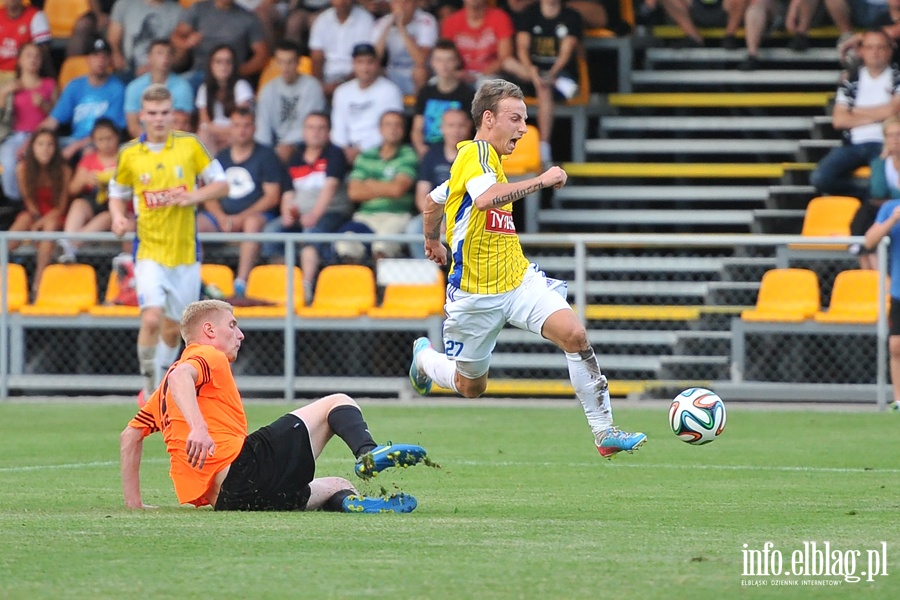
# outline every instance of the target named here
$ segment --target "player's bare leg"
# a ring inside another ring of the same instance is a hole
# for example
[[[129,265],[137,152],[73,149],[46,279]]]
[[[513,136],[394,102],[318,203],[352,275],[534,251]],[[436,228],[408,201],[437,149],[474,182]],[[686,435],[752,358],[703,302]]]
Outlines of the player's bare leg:
[[[164,315],[162,307],[146,307],[141,310],[141,319],[140,328],[138,333],[137,350],[140,372],[143,379],[143,390],[145,397],[149,398],[158,384],[156,359],[157,353],[157,346],[160,342],[162,326]]]

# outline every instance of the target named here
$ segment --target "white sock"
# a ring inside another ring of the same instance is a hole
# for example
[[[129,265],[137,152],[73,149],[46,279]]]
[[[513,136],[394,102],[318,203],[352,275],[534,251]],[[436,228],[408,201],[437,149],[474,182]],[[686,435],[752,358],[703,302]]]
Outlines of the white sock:
[[[613,421],[608,385],[605,377],[601,373],[600,368],[593,349],[577,353],[566,353],[570,379],[576,394],[583,406],[584,412],[590,427],[596,438],[612,425]]]
[[[454,391],[459,393],[455,382],[456,370],[456,363],[440,353],[429,347],[424,349],[417,354],[418,367],[430,378],[440,386]]]
[[[174,347],[168,346],[164,341],[160,340],[156,347],[156,381],[160,382],[170,366],[177,360],[179,356],[180,344]]]
[[[146,399],[148,399],[155,389],[158,381],[157,376],[157,367],[156,360],[157,346],[146,347],[138,346],[137,351],[139,362],[140,373],[143,379],[143,387]]]

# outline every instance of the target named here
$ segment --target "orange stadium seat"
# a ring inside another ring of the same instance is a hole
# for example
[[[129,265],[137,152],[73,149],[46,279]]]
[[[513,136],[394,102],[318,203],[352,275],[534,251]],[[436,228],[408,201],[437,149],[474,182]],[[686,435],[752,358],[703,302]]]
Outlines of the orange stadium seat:
[[[239,318],[269,318],[282,317],[286,316],[287,294],[287,268],[283,265],[259,265],[251,269],[247,282],[246,297],[270,303],[268,306],[236,306],[234,313]],[[304,296],[302,273],[299,267],[294,267],[294,306],[302,305]]]
[[[319,275],[312,304],[308,307],[299,307],[297,313],[301,316],[311,318],[354,318],[366,313],[375,305],[375,276],[370,268],[359,265],[332,265],[323,269]]]
[[[529,124],[525,135],[517,142],[514,150],[503,163],[503,172],[510,177],[518,177],[542,173],[540,151],[540,134],[536,126]]]
[[[813,316],[817,322],[830,323],[850,323],[857,324],[876,323],[878,315],[878,282],[879,272],[872,270],[862,270],[855,269],[843,271],[837,275],[832,291],[831,301],[827,311],[819,311]],[[886,303],[890,302],[889,287],[890,283],[889,279],[886,283],[885,295]]]
[[[280,70],[273,56],[260,75],[257,89],[257,93],[269,82],[280,75]],[[310,57],[301,55],[298,67],[298,73],[307,75],[311,75],[312,71],[312,65]]]
[[[88,311],[91,316],[102,317],[140,317],[140,310],[138,306],[120,305],[114,304],[115,299],[119,296],[120,290],[117,271],[114,268],[110,275],[104,298],[104,303],[96,306],[90,307]]]
[[[86,56],[72,56],[66,58],[62,64],[60,70],[58,77],[58,87],[61,92],[69,82],[74,79],[88,74],[89,70]]]
[[[43,10],[48,20],[51,36],[55,38],[70,38],[76,21],[83,15],[91,10],[90,5],[88,0],[46,0],[44,4]]]
[[[805,212],[801,235],[808,237],[845,237],[851,235],[850,224],[860,206],[860,202],[857,198],[846,196],[822,196],[811,199]],[[815,250],[819,249],[830,250],[844,250],[847,246],[831,246],[819,244],[790,244],[791,249]]]
[[[97,304],[97,288],[96,275],[93,267],[86,264],[51,264],[44,270],[37,293],[34,304],[21,306],[20,314],[34,316],[73,316],[86,311]]]
[[[204,284],[209,285],[213,285],[220,290],[226,298],[234,295],[234,275],[230,267],[226,265],[202,263],[201,268],[201,279]]]
[[[742,311],[740,318],[746,321],[763,322],[801,322],[810,318],[820,309],[820,295],[818,279],[816,273],[807,269],[788,268],[768,270],[763,276],[755,309]]]
[[[28,303],[28,284],[26,271],[22,265],[12,263],[8,265],[7,272],[8,284],[7,291],[7,306],[8,312],[17,312],[20,308]]]

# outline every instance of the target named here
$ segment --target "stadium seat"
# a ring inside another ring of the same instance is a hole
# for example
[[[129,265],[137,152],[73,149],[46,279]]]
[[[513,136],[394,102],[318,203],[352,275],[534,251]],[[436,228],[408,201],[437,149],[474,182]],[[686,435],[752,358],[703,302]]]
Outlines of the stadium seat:
[[[23,266],[18,264],[10,263],[7,269],[8,284],[7,293],[7,308],[8,312],[17,312],[22,307],[28,303],[28,288],[27,275]]]
[[[268,82],[280,76],[280,70],[273,56],[260,75],[257,90],[257,94]],[[301,55],[298,67],[298,73],[302,74],[311,75],[312,71],[312,66],[310,57]]]
[[[370,268],[359,265],[332,265],[323,269],[319,274],[312,305],[308,307],[298,307],[298,315],[309,318],[355,318],[368,312],[375,304],[375,276]]]
[[[88,0],[46,0],[43,9],[49,24],[51,36],[58,39],[65,39],[71,36],[76,21],[83,15],[91,10],[91,8]]]
[[[808,237],[845,237],[851,235],[850,224],[860,206],[860,202],[857,198],[846,196],[822,196],[811,199],[805,212],[801,235]],[[841,246],[817,244],[790,244],[788,248],[807,250],[846,250],[846,244]]]
[[[20,314],[32,316],[73,316],[86,311],[97,304],[97,288],[96,275],[93,267],[86,264],[51,264],[44,270],[37,293],[34,304],[21,306]]]
[[[423,319],[433,315],[439,315],[443,313],[445,297],[445,283],[441,274],[440,280],[431,284],[395,284],[385,287],[383,300],[381,306],[372,308],[367,312],[370,317],[382,319]]]
[[[89,70],[86,56],[72,56],[66,58],[62,64],[60,70],[58,77],[58,87],[61,92],[71,80],[81,76],[87,75]]]
[[[540,134],[536,126],[529,124],[525,135],[517,142],[514,150],[503,163],[504,173],[509,177],[518,177],[542,173],[539,143],[540,143]]]
[[[105,294],[103,304],[93,306],[88,309],[88,313],[92,316],[99,317],[140,317],[140,310],[138,306],[118,305],[113,303],[119,295],[120,291],[117,272],[114,268],[110,275]]]
[[[787,268],[769,270],[764,274],[759,291],[756,308],[741,312],[741,320],[757,322],[801,322],[813,317],[820,308],[820,295],[818,278],[814,271],[806,269]]]
[[[239,318],[284,318],[286,314],[287,296],[287,269],[285,265],[259,265],[250,270],[245,295],[249,300],[258,300],[270,304],[263,306],[235,306],[234,314]],[[294,306],[302,305],[304,296],[302,273],[300,267],[294,267]]]
[[[201,0],[179,0],[180,5],[185,9],[189,8],[194,4],[200,1]]]
[[[226,265],[205,263],[201,265],[201,279],[204,284],[215,286],[226,298],[234,295],[234,275],[230,267]]]
[[[854,269],[843,271],[837,275],[832,291],[831,301],[827,311],[819,311],[814,316],[815,321],[825,323],[851,323],[855,324],[876,323],[878,315],[878,282],[879,272],[872,270],[862,270]],[[890,302],[889,288],[890,284],[888,279],[885,290],[886,302]]]

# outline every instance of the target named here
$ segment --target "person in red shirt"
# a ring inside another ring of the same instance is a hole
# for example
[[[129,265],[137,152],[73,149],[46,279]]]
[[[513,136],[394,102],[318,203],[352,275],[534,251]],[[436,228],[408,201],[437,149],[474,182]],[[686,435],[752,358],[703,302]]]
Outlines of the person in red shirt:
[[[160,430],[170,457],[170,473],[179,503],[197,506],[211,505],[217,510],[329,510],[337,512],[411,512],[416,506],[416,498],[400,492],[387,498],[361,496],[348,480],[338,477],[315,478],[315,461],[333,435],[340,437],[356,456],[355,474],[366,479],[389,467],[414,465],[426,458],[424,447],[400,444],[376,446],[357,403],[345,394],[333,394],[291,412],[249,435],[246,413],[231,371],[244,338],[230,304],[219,300],[204,300],[188,304],[179,324],[186,347],[180,359],[170,367],[158,388],[120,435],[121,470],[125,503],[128,508],[149,508],[142,501],[139,472],[144,437]]]
[[[15,78],[17,57],[21,46],[29,42],[39,45],[44,56],[43,64],[48,66],[52,65],[49,51],[51,36],[48,21],[44,13],[33,6],[23,6],[23,0],[4,0],[4,8],[0,12],[0,84],[4,83]]]
[[[501,9],[487,5],[487,0],[464,0],[464,6],[444,20],[441,27],[441,38],[453,40],[462,59],[464,72],[462,79],[468,83],[475,83],[485,79],[499,77],[507,68],[508,61],[514,60],[514,47],[513,38],[515,31],[513,23],[509,15]]]

